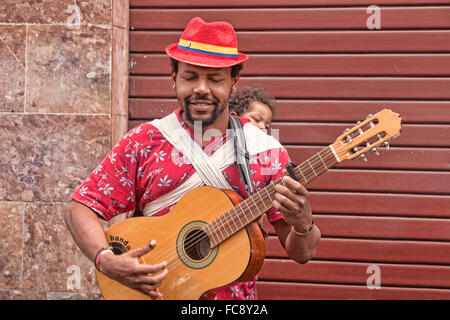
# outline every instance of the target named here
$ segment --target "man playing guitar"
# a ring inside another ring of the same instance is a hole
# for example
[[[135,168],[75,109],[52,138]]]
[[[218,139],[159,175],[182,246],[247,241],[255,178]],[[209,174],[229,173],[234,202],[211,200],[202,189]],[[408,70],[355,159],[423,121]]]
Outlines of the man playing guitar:
[[[153,123],[145,123],[133,129],[114,147],[103,161],[73,195],[65,216],[65,221],[77,245],[104,275],[153,298],[161,298],[163,293],[157,291],[169,273],[166,261],[155,264],[141,264],[138,259],[159,245],[154,240],[147,245],[118,255],[107,248],[108,242],[99,219],[109,220],[119,214],[136,210],[141,211],[147,216],[168,214],[175,204],[173,195],[179,195],[179,189],[188,185],[188,179],[197,173],[192,160],[187,158],[168,141],[166,136]],[[194,18],[189,22],[178,43],[170,46],[165,50],[172,60],[171,84],[176,93],[179,108],[171,115],[191,138],[198,142],[206,156],[212,157],[229,138],[228,132],[230,119],[228,102],[231,94],[236,91],[242,65],[249,57],[238,52],[235,32],[230,24],[223,22],[206,23],[201,18]],[[320,239],[320,230],[314,225],[308,192],[300,183],[286,175],[279,184],[275,185],[272,208],[266,213],[289,257],[302,264],[310,260]],[[255,127],[257,137],[265,147],[257,150],[250,154],[250,165],[254,189],[258,190],[281,177],[290,158],[284,148],[274,139]],[[204,297],[210,299],[257,299],[255,279],[249,282],[237,283],[208,292]],[[242,180],[236,162],[221,170],[221,179],[244,198],[249,197]],[[248,120],[239,118],[246,130],[250,132]]]

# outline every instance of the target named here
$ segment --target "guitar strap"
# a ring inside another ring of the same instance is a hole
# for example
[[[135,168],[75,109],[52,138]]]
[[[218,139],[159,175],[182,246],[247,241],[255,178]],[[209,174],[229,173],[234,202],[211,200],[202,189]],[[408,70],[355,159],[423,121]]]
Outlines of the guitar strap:
[[[172,145],[188,159],[190,160],[196,171],[193,175],[180,185],[162,196],[146,204],[142,213],[145,216],[151,216],[157,213],[161,210],[179,201],[191,189],[205,184],[224,189],[232,189],[224,177],[222,171],[235,162],[237,154],[234,147],[235,142],[234,139],[229,139],[209,157],[191,137],[181,125],[174,113],[163,118],[155,120],[151,122]],[[241,123],[241,133],[240,137],[244,137],[247,148],[240,147],[239,157],[243,156],[245,160],[241,160],[237,163],[243,164],[248,162],[249,155],[253,156],[265,151],[273,149],[281,149],[283,148],[276,139],[263,133],[260,129],[250,124],[245,125],[243,128]],[[253,187],[251,180],[244,177],[250,176],[249,166],[245,165],[242,170],[247,173],[243,177],[247,187]],[[197,156],[201,156],[204,161],[198,161]],[[253,188],[251,188],[249,195],[253,192]]]
[[[201,147],[180,124],[175,114],[166,117],[166,121],[156,120],[153,123],[170,143],[180,152],[185,156],[194,167],[196,171],[200,176],[202,181],[207,185],[225,189],[231,189],[231,187],[228,183],[215,162],[203,151]]]
[[[251,178],[251,172],[249,160],[250,156],[249,152],[247,149],[245,136],[242,124],[240,120],[230,115],[230,126],[234,135],[235,149],[236,158],[240,173],[242,179],[248,195],[250,196],[254,193],[253,182]],[[264,239],[268,237],[268,233],[265,228],[261,219],[258,219],[257,223],[263,235]]]
[[[224,189],[232,189],[221,172],[230,165],[234,163],[235,159],[233,151],[233,140],[226,141],[210,158],[191,137],[181,125],[174,113],[163,118],[155,120],[151,122],[161,133],[167,141],[173,145],[175,149],[182,153],[185,158],[194,166],[195,172],[184,182],[176,188],[145,205],[142,214],[145,216],[151,216],[157,213],[164,208],[179,201],[187,192],[194,188],[204,184]]]
[[[237,162],[242,179],[248,195],[254,194],[253,183],[251,177],[249,161],[250,156],[246,146],[246,143],[243,129],[242,124],[240,120],[230,115],[230,124],[233,134],[234,134],[235,150]]]

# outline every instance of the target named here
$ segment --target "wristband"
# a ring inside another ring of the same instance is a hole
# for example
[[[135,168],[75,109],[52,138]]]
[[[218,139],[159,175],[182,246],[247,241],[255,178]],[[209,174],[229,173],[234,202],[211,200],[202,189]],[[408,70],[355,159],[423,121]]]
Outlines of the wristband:
[[[311,225],[307,231],[303,233],[296,231],[294,227],[292,225],[292,231],[296,234],[300,236],[304,236],[309,234],[314,226],[314,217],[312,217],[312,221]]]
[[[99,267],[101,258],[102,257],[104,253],[109,252],[113,254],[115,253],[112,251],[112,247],[108,246],[105,246],[100,249],[95,256],[94,261],[95,268],[99,271],[100,271]]]

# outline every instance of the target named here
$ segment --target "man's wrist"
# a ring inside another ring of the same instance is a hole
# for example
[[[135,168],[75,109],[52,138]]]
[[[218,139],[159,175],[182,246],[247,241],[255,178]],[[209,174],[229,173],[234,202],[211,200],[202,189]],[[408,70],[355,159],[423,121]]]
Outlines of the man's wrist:
[[[313,228],[314,226],[314,218],[312,215],[312,220],[311,224],[308,229],[305,230],[307,231],[302,232],[298,231],[295,227],[296,226],[292,226],[291,230],[297,235],[300,236],[305,236],[309,234]]]
[[[100,261],[99,266],[99,271],[104,274],[107,275],[107,274],[111,269],[111,259],[114,259],[115,255],[113,252],[106,252]],[[110,254],[111,253],[113,254]]]
[[[111,246],[105,246],[98,250],[98,251],[94,259],[94,264],[97,270],[101,272],[100,265],[101,262],[104,255],[107,254],[113,254],[114,256],[114,253]]]

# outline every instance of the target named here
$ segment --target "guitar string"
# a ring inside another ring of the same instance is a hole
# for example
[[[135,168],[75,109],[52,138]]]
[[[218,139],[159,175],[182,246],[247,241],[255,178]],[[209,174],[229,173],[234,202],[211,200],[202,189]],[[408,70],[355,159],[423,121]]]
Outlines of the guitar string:
[[[320,171],[318,175],[311,166],[312,171],[307,170],[309,171],[306,173],[308,175],[309,179],[307,179],[304,175],[305,185],[315,177],[317,177],[329,169],[325,164],[323,160],[324,160],[323,158],[319,157],[324,166],[322,169],[326,169]],[[336,154],[342,155],[350,149],[348,147],[344,153],[341,153],[342,149],[346,149],[343,147],[341,148],[336,148]],[[371,147],[372,148],[368,148],[366,152],[367,152],[380,144],[381,142],[374,146],[372,142]],[[301,166],[306,163],[304,162],[299,166],[297,171],[300,170],[300,173],[304,174],[301,170]],[[227,234],[227,238],[229,237],[228,233],[226,230],[225,224],[224,226],[222,221],[221,223],[224,228]],[[176,256],[175,262],[177,262],[181,263],[181,261]],[[327,150],[327,148],[326,148],[321,151],[317,154],[319,155],[325,150]],[[328,160],[334,157],[325,157],[325,160]],[[257,205],[255,203],[254,207],[259,211],[259,209]],[[233,232],[233,230],[230,226],[230,230],[232,231],[232,236],[237,230]],[[343,145],[349,143],[339,142]],[[268,191],[265,191],[269,194],[269,198],[272,200]],[[220,241],[221,242],[222,242],[227,239],[225,238]],[[311,174],[311,172],[314,172],[314,176],[309,174]],[[305,162],[307,162],[311,165],[310,161],[309,160]],[[267,200],[267,198],[264,194],[265,200]],[[174,269],[178,266],[176,265],[175,265],[173,269]],[[356,133],[356,137],[360,135]],[[389,121],[392,122],[396,119]],[[279,183],[277,179],[276,183]],[[264,199],[263,203],[265,207]],[[226,221],[227,224],[230,221]],[[208,237],[207,233],[205,237]],[[366,140],[363,141],[367,141],[367,138]],[[329,148],[331,152],[331,150],[329,147],[328,150]],[[272,182],[271,185],[273,186]],[[262,190],[258,191],[261,192]],[[267,211],[268,209],[264,210]],[[252,217],[254,218],[253,214]],[[252,203],[251,206],[253,206]],[[225,214],[222,215],[225,216]],[[229,226],[231,225],[230,223]],[[217,235],[217,230],[216,233]],[[200,241],[202,240],[201,238]]]
[[[177,255],[176,250],[172,249],[168,249],[171,251],[162,252],[159,256],[153,258],[153,260],[168,260],[168,264],[173,257],[175,253],[175,258],[178,259]],[[190,249],[204,239],[209,237],[205,231],[206,235],[204,235],[201,233],[197,236],[185,243],[185,248]],[[235,220],[231,215],[229,220],[226,216],[224,222],[219,216],[218,218],[221,224],[223,228],[227,234],[226,238],[222,236],[221,243],[230,236],[226,230],[225,225],[231,226],[230,221]],[[334,155],[329,147],[328,147],[321,150],[318,154],[323,153],[327,153],[327,155],[323,155],[322,160],[327,161],[331,159],[335,159],[335,155]],[[215,228],[214,232],[216,233],[216,237],[221,238],[218,236],[218,232],[221,232],[221,227],[218,223],[216,218],[208,224]],[[313,171],[308,168],[306,171],[305,168],[303,173],[307,175],[309,179],[304,179],[306,183],[316,176],[316,174],[311,174]],[[280,183],[281,178],[267,186],[265,188],[269,187],[273,189],[274,185]],[[249,205],[259,211],[258,207],[255,203],[255,201],[251,201],[254,202]],[[263,203],[265,205],[264,201],[268,199],[272,200],[271,197],[264,194],[263,197],[264,198]],[[317,160],[319,161],[311,162],[315,165],[321,162],[321,160]],[[243,202],[242,202],[232,209],[234,209],[237,207],[242,206]],[[166,259],[162,259],[162,258],[169,253],[169,257]],[[217,227],[214,227],[212,224],[215,220]],[[256,218],[252,215],[251,221]],[[321,174],[327,170],[325,170],[319,173]],[[249,210],[250,213],[254,210]],[[238,214],[236,211],[236,217]],[[225,212],[222,216],[225,216]],[[245,209],[241,209],[241,211],[243,210]],[[262,190],[258,191],[261,192]],[[269,209],[265,210],[266,211]],[[231,210],[227,211],[228,212]],[[235,232],[238,230],[234,231]]]
[[[206,236],[201,232],[199,232],[199,234],[192,238],[187,241],[184,246],[187,250],[192,248],[193,246],[197,245],[197,243],[210,236],[203,230],[206,234]],[[230,225],[230,221],[235,220],[232,215],[228,214],[230,215],[230,219],[227,218],[229,217],[225,217],[225,220],[219,218],[219,220],[222,225],[222,227],[226,228],[225,225]],[[167,260],[171,259],[170,254],[173,252],[163,252],[158,256],[153,258],[153,260],[162,261],[165,255],[169,254],[169,258],[168,256],[166,260]],[[220,228],[220,226],[217,227],[213,225],[213,222],[216,221],[215,225],[218,225],[217,218],[209,223],[212,227],[216,229],[216,230],[213,229],[210,233],[214,232],[216,233],[216,237],[219,237],[217,228]],[[263,204],[265,205],[264,201],[265,201],[270,198],[270,194],[273,192],[271,190],[269,196],[265,195],[264,193],[263,198]],[[242,202],[232,209],[236,210],[235,211],[235,215],[238,216],[237,210],[235,208],[240,206],[241,208],[243,203],[244,202]],[[249,205],[254,208],[259,210],[257,206],[254,201],[251,202],[254,202]],[[332,157],[331,156],[330,154],[330,157],[324,155],[325,159],[327,160]],[[264,188],[272,188],[273,190],[273,185],[269,185]],[[278,179],[278,180],[273,183],[278,183],[282,179]],[[320,152],[327,151],[327,148],[326,148]],[[267,193],[269,193],[269,190],[267,190]],[[226,213],[222,214],[225,216]],[[228,234],[227,230],[225,232]],[[252,221],[255,218],[253,217]],[[240,209],[243,210],[243,208]],[[228,212],[231,210],[227,211]],[[235,232],[238,230],[234,231]],[[224,240],[223,238],[222,241]]]
[[[175,254],[175,258],[174,260],[172,256],[170,259],[172,260],[166,259],[170,261],[168,261],[168,270],[173,272],[173,271],[177,269],[178,267],[183,265],[183,263],[178,256],[176,252],[174,252]],[[310,179],[313,178],[313,174],[312,176],[310,171],[308,175]],[[324,167],[319,174],[321,174],[326,171]],[[273,187],[273,186],[274,185],[270,186]]]
[[[213,230],[216,234],[216,237],[223,242],[227,238],[230,236],[226,230],[226,226],[230,226],[231,235],[238,231],[231,228],[231,222],[236,219],[231,215],[233,214],[229,214],[230,218],[226,217],[226,213],[230,211],[230,210],[221,215],[226,219],[224,220],[219,217],[210,222],[208,225],[212,226]],[[329,147],[323,149],[315,155],[315,157],[322,153],[327,153],[321,156],[321,160],[314,161],[309,163],[314,166],[323,161],[328,161],[331,159],[335,159],[335,155],[334,155]],[[207,232],[203,231],[206,235],[201,232],[196,236],[190,239],[185,244],[185,249],[190,249],[204,239],[209,238]],[[308,177],[303,179],[306,185],[310,181],[316,176],[318,176],[327,170],[328,168],[317,174],[312,170],[307,167],[303,169],[303,173],[300,168],[298,169],[293,169],[297,171],[300,170],[302,174]],[[169,260],[173,258],[173,256],[169,256],[173,253],[174,249],[170,249],[170,251],[163,252],[158,256],[153,258],[153,260],[168,260],[169,265],[172,261]],[[265,201],[269,199],[272,200],[270,196],[273,193],[268,191],[270,190],[266,190],[268,195],[264,194],[260,189],[262,203],[265,207]],[[281,177],[264,188],[273,189],[275,184],[281,183]],[[251,201],[249,206],[253,208],[253,210],[247,210],[251,213],[256,208],[259,213],[259,208],[255,202],[256,201]],[[218,233],[222,226],[228,236],[225,238],[222,233],[222,240],[218,235]],[[242,206],[243,202],[242,202],[232,209],[236,211],[236,207]],[[252,221],[256,218],[252,214],[252,219],[249,221]],[[165,259],[161,259],[168,254],[170,255]],[[221,225],[223,226],[217,225],[220,223],[216,220],[219,219]],[[216,227],[212,225],[215,220]],[[238,216],[237,211],[234,215]],[[255,200],[260,202],[260,199]],[[241,211],[245,210],[241,208]],[[177,256],[175,249],[175,255]],[[300,165],[305,164],[305,162]],[[264,212],[268,210],[267,208]]]
[[[173,271],[178,268],[178,267],[183,265],[182,261],[181,261],[177,255],[176,251],[175,253],[175,259],[171,261],[168,261],[168,269],[171,271]],[[325,166],[322,171],[317,174],[314,171],[314,176],[311,175],[310,178],[313,178],[313,180],[315,175],[317,177],[329,169]],[[335,150],[337,154],[342,155],[340,150],[338,149],[345,149],[343,148],[336,148],[336,150]],[[305,182],[307,182],[308,179],[304,178]],[[271,187],[273,188],[274,186],[271,182]],[[315,170],[311,170],[313,171],[306,173],[309,174]],[[172,265],[169,269],[169,264],[173,264]],[[258,208],[255,204],[255,208],[258,209]],[[222,239],[221,242],[225,240],[226,239]],[[329,158],[325,158],[328,160],[329,160]],[[319,152],[320,154],[323,150],[320,152]],[[207,237],[208,237],[207,233],[206,236]],[[345,143],[340,142],[343,144]],[[344,153],[347,152],[346,150]],[[371,150],[373,148],[372,146]],[[326,150],[326,149],[327,148],[323,149]],[[270,194],[269,197],[270,199]],[[369,148],[368,150],[370,150]],[[310,181],[312,180],[308,180]],[[279,183],[278,181],[277,183]],[[202,240],[201,238],[200,240]],[[334,157],[334,154],[333,155]],[[325,169],[326,168],[328,169]]]
[[[168,265],[173,261],[169,261],[174,257],[179,260],[176,250],[172,249],[168,249],[171,251],[162,252],[159,257],[154,257],[154,260],[168,260]],[[192,239],[185,243],[185,248],[190,249],[204,239],[209,237],[205,231],[206,235],[204,235],[201,233]],[[319,154],[324,152],[328,154],[321,159],[327,161],[334,158],[335,160],[335,156],[329,147],[328,147],[321,150],[318,154]],[[216,237],[221,238],[218,236],[218,232],[221,232],[221,227],[218,223],[216,219],[207,224],[216,229],[212,230],[216,233]],[[223,228],[227,234],[227,238],[229,237],[228,233],[226,229],[225,225],[230,225],[230,221],[235,220],[231,215],[231,219],[228,219],[225,217],[225,223],[219,216],[218,218],[221,224]],[[316,174],[312,175],[310,174],[314,171],[307,169],[309,170],[304,170],[303,174],[307,175],[309,179],[304,178],[305,184],[313,179]],[[273,189],[273,185],[281,182],[281,178],[267,186],[265,188],[269,187]],[[263,204],[265,205],[264,201],[270,198],[271,200],[269,191],[267,189],[268,196],[264,194],[263,197],[264,197]],[[253,207],[259,211],[258,207],[255,203],[255,201],[251,201],[254,202],[249,205]],[[238,215],[235,209],[237,206],[242,206],[243,202],[240,203],[234,208],[237,217]],[[315,165],[321,162],[321,160],[317,160],[318,161],[312,163]],[[222,238],[220,242],[222,242],[226,239],[222,233],[223,240]],[[213,227],[213,223],[215,220],[217,227]],[[170,256],[165,259],[161,259],[168,254]],[[249,208],[249,212],[254,211]],[[256,217],[253,216],[251,221]],[[237,230],[232,232],[233,235]],[[325,170],[319,174],[322,174]],[[226,213],[221,216],[225,216]],[[261,192],[262,190],[258,191]],[[269,209],[265,210],[266,211]],[[231,210],[227,211],[228,212]]]
[[[305,185],[313,179],[329,169],[325,166],[323,171],[318,174],[314,171],[312,164],[316,165],[316,164],[321,162],[324,164],[325,160],[327,161],[336,157],[337,154],[342,155],[341,152],[344,148],[346,150],[344,153],[349,150],[344,147],[340,147],[349,143],[345,142],[340,141],[341,146],[337,146],[335,150],[336,155],[334,154],[329,146],[323,149],[317,154],[312,157],[317,157],[318,154],[320,159],[312,163],[308,159],[307,161],[310,165],[312,170],[307,169],[307,170],[302,171],[300,167],[304,164],[306,165],[304,161],[298,168],[293,170],[299,170],[303,177],[303,180],[305,180]],[[182,263],[178,256],[177,252],[173,249],[170,249],[165,252],[161,253],[160,256],[153,258],[153,260],[167,260],[168,266],[172,263],[177,262]],[[204,236],[203,233],[199,232],[199,235],[185,243],[185,248],[188,249],[192,248],[192,246],[196,245],[204,239],[209,237],[206,231]],[[218,217],[221,224],[223,228],[227,234],[227,238],[223,237],[218,244],[223,241],[229,237],[228,233],[226,229],[226,225],[230,226],[230,230],[232,231],[231,235],[238,231],[237,230],[233,232],[230,221],[234,220],[230,214],[231,219],[225,220],[225,224],[220,217]],[[220,230],[221,226],[215,227],[211,224],[217,220],[217,218],[206,225],[217,229],[215,231],[217,237],[218,235],[217,230],[218,230],[222,233]],[[259,207],[256,205],[254,199],[250,205],[250,206],[255,208],[259,213]],[[270,198],[272,200],[267,190],[268,196],[264,195],[263,205],[266,206],[264,201]],[[326,158],[321,158],[320,154],[325,151],[327,154],[327,156],[323,156]],[[264,188],[269,187],[274,188],[274,181],[272,183]],[[275,185],[276,184],[281,182],[281,178],[275,181]],[[160,259],[165,255],[170,254],[166,259]],[[356,137],[360,136],[356,131],[352,132],[356,135]],[[305,172],[309,179],[304,176]],[[240,204],[233,208],[234,209],[242,203],[242,201]],[[225,216],[226,212],[221,215]],[[174,258],[173,253],[175,256],[175,260],[172,259]],[[172,267],[177,267],[177,264]],[[250,212],[254,210],[249,209]],[[238,216],[237,212],[235,216]],[[261,213],[258,215],[262,215]],[[351,137],[354,138],[355,136]],[[261,192],[262,190],[258,191]],[[313,175],[310,174],[313,173]],[[265,210],[266,211],[269,209]],[[231,210],[227,211],[228,212]],[[253,215],[252,216],[254,219]],[[248,203],[247,204],[248,207]]]
[[[168,269],[169,271],[173,271],[176,269],[180,266],[184,265],[185,264],[181,261],[176,252],[175,251],[175,255],[166,260],[168,260]],[[312,174],[312,171],[310,171],[308,176],[310,179],[315,177],[315,174]],[[323,173],[328,170],[323,167],[324,171],[323,169],[319,174],[319,175]],[[273,190],[274,185],[273,185],[272,184],[267,187],[271,187]],[[207,237],[207,236],[198,240],[198,242],[202,240]],[[265,200],[266,200],[270,197],[266,197]],[[328,160],[332,157],[330,157],[326,159]],[[197,243],[192,244],[196,246]],[[281,178],[277,180],[277,181],[282,179]],[[275,183],[280,183],[278,182],[274,182],[275,185]],[[221,242],[225,240],[224,238]],[[256,208],[256,205],[253,206]],[[169,260],[169,259],[173,259],[171,260]]]

